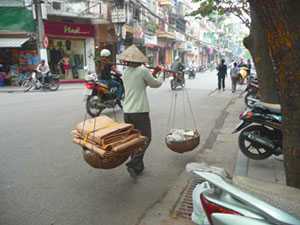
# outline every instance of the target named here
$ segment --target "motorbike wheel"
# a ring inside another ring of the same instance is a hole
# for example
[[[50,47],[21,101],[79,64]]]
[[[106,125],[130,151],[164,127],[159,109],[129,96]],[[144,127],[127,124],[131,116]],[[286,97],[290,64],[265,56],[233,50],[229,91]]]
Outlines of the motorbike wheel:
[[[24,88],[24,92],[27,92],[34,86],[32,81],[31,80],[27,80],[22,83],[22,87]]]
[[[87,112],[91,117],[95,117],[99,116],[104,109],[105,109],[105,107],[103,103],[101,103],[101,99],[100,96],[96,95],[89,95],[86,101],[86,108]]]
[[[260,144],[256,143],[253,143],[248,140],[245,133],[250,133],[261,136],[262,137],[268,138],[269,133],[268,129],[262,126],[257,125],[253,125],[253,126],[248,127],[241,132],[239,136],[239,146],[243,154],[247,156],[249,158],[255,160],[262,160],[267,158],[271,156],[273,153],[272,149],[268,148],[266,148]]]
[[[58,90],[58,89],[60,85],[59,80],[51,80],[49,84],[48,85],[50,91],[54,91]]]
[[[250,92],[248,92],[245,97],[244,100],[247,107],[252,108],[256,101],[251,100],[253,97],[253,99],[257,99],[257,97],[256,93]]]
[[[174,90],[176,89],[176,85],[175,80],[171,80],[170,85],[171,85],[171,89]]]

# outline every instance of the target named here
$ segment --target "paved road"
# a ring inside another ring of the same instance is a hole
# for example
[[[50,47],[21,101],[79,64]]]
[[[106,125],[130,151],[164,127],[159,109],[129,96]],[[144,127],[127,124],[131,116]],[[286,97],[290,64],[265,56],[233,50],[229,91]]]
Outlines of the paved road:
[[[152,111],[153,140],[145,158],[146,168],[144,175],[135,181],[129,177],[124,166],[107,171],[90,168],[82,159],[80,148],[72,143],[70,133],[75,124],[83,119],[85,113],[82,97],[83,89],[76,89],[44,93],[40,92],[30,93],[0,93],[0,118],[1,123],[0,138],[0,224],[7,225],[130,225],[136,224],[143,215],[155,202],[160,200],[175,181],[187,162],[191,161],[204,145],[209,145],[210,139],[207,139],[216,121],[231,98],[232,94],[229,90],[222,92],[215,91],[216,77],[214,73],[197,74],[197,79],[192,81],[188,80],[187,85],[196,118],[201,134],[201,144],[200,148],[190,153],[181,155],[169,151],[165,146],[164,141],[172,93],[167,82],[159,89],[153,89],[149,91]],[[176,121],[176,126],[192,126],[192,120],[187,106],[186,115],[183,109],[182,92],[178,91],[178,105]],[[122,119],[121,112],[117,112],[117,118]],[[111,111],[105,111],[109,115],[113,115]]]

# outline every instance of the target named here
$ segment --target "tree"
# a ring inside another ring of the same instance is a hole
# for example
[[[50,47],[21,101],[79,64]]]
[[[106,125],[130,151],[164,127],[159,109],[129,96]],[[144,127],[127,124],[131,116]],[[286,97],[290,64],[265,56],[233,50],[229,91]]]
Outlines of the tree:
[[[190,14],[198,17],[199,15],[203,17],[207,16],[209,17],[216,13],[220,15],[232,14],[238,17],[250,30],[250,35],[244,39],[244,45],[249,51],[252,57],[256,67],[260,85],[261,89],[260,94],[263,101],[271,103],[278,103],[279,101],[277,87],[274,70],[269,56],[267,47],[262,43],[265,43],[265,34],[263,30],[260,26],[260,24],[257,18],[250,9],[249,4],[247,0],[192,0],[195,2],[199,3],[199,8]],[[252,12],[252,15],[249,13]]]
[[[283,144],[285,163],[285,167],[288,185],[300,188],[300,102],[300,19],[299,14],[300,6],[300,2],[293,0],[249,0],[250,5],[257,15],[266,34],[266,45],[268,48],[279,82],[280,96],[283,115],[283,135],[284,137]]]
[[[300,8],[300,1],[290,0],[229,0],[195,0],[201,2],[200,7],[195,14],[199,13],[205,15],[214,11],[221,13],[230,12],[235,9],[234,3],[239,3],[242,8],[248,4],[251,19],[250,26],[250,36],[245,39],[245,44],[252,54],[259,74],[265,69],[272,71],[272,81],[277,80],[277,85],[279,89],[280,99],[283,116],[283,123],[282,127],[283,135],[283,142],[284,160],[287,185],[300,188],[300,93],[300,18],[298,15]],[[243,17],[247,10],[242,9],[242,11],[237,10],[236,12],[243,12],[239,15]],[[260,77],[263,81],[266,74],[261,74]],[[268,65],[272,66],[271,70]]]

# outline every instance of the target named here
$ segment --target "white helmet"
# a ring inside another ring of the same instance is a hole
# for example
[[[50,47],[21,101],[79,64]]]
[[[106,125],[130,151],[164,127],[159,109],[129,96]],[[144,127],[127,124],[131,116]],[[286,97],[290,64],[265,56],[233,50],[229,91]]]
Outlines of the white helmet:
[[[111,56],[111,51],[107,49],[102,49],[100,53],[100,57],[107,57]]]

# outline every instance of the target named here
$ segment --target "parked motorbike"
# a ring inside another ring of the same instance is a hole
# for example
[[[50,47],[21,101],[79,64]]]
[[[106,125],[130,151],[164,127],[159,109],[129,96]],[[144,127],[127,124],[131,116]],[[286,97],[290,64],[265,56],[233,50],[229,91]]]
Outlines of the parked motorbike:
[[[218,171],[217,172],[210,168],[204,168],[202,169],[193,169],[192,173],[204,180],[206,186],[202,191],[197,194],[200,196],[193,196],[193,200],[198,197],[197,202],[200,198],[199,205],[194,205],[194,208],[199,208],[203,210],[208,220],[208,223],[212,225],[276,225],[280,224],[289,225],[300,225],[300,219],[280,209],[275,207],[260,199],[242,190],[232,183],[232,181]],[[251,188],[251,193],[255,193],[255,189]]]
[[[50,73],[50,72],[44,77],[44,81],[42,81],[42,78],[40,74],[35,70],[36,71],[33,71],[31,75],[28,79],[24,81],[22,85],[24,89],[24,92],[28,92],[30,90],[34,87],[36,88],[34,89],[47,89],[51,91],[55,91],[59,88],[60,84],[60,79],[59,75],[55,75]]]
[[[282,154],[282,135],[281,126],[282,122],[281,109],[279,105],[257,102],[252,109],[248,109],[240,115],[241,122],[233,132],[234,133],[241,132],[239,136],[239,146],[243,154],[252,159],[257,160],[262,160],[274,155],[278,156],[278,155]]]
[[[251,108],[256,102],[257,99],[259,99],[258,93],[259,91],[259,85],[257,80],[251,80],[248,84],[246,89],[245,90],[247,93],[244,98],[245,104],[249,107]]]
[[[121,103],[121,99],[118,98],[116,94],[117,92],[117,88],[111,88],[109,89],[108,85],[100,81],[98,81],[97,74],[92,74],[90,75],[89,75],[85,82],[85,86],[86,90],[85,94],[86,98],[86,109],[88,114],[92,117],[96,117],[100,115],[102,111],[106,108],[115,108],[117,104],[120,108],[123,108]],[[113,79],[120,83],[122,87],[122,97],[124,94],[124,88],[122,80],[119,76],[113,76]]]
[[[174,90],[178,87],[184,88],[185,86],[185,79],[183,71],[182,73],[172,73],[171,76],[170,85],[172,90]]]

